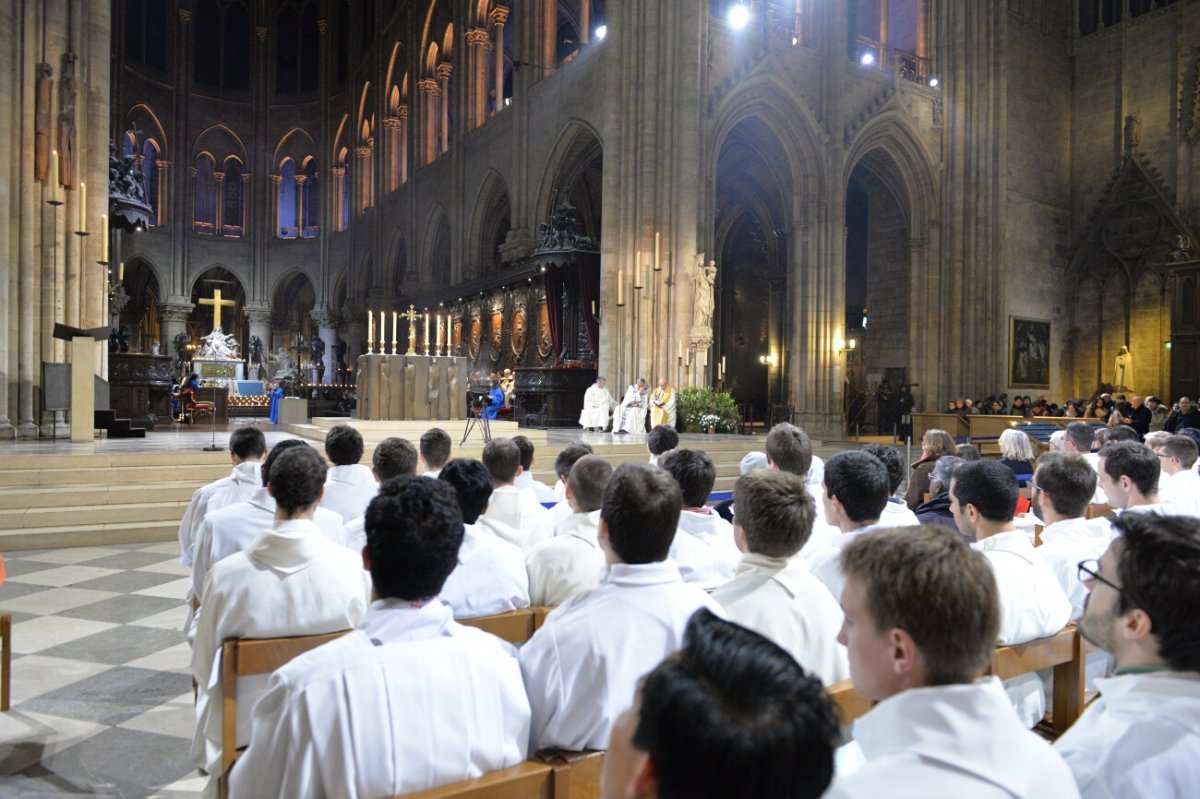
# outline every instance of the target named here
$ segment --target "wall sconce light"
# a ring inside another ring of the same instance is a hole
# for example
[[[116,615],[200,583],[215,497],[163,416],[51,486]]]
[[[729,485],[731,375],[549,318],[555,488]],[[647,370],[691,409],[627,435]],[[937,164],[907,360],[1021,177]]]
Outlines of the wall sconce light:
[[[777,356],[773,352],[768,354],[760,355],[759,360],[760,364],[772,367],[777,366]]]

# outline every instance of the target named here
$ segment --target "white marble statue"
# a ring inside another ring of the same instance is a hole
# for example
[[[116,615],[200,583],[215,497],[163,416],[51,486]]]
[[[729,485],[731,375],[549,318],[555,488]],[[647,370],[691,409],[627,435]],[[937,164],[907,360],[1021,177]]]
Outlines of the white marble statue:
[[[714,308],[714,286],[717,270],[716,261],[709,261],[706,265],[701,261],[697,265],[695,276],[694,311],[693,326],[699,328],[710,328],[712,323],[712,316]]]
[[[235,336],[224,334],[220,327],[216,327],[210,334],[201,338],[201,345],[195,358],[202,359],[239,360],[238,343]]]
[[[278,381],[295,379],[297,376],[297,371],[294,363],[283,347],[280,347],[273,353],[267,355],[269,371],[269,375],[272,380]]]

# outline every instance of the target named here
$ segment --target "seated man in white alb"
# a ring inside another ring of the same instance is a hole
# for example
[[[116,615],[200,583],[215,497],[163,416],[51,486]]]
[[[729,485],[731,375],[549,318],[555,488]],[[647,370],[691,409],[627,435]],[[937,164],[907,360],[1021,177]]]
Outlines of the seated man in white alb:
[[[478,460],[451,459],[443,468],[439,479],[454,488],[464,525],[464,531],[455,569],[446,581],[438,598],[450,607],[456,619],[473,618],[525,608],[530,606],[529,586],[523,552],[519,547],[481,529],[477,523],[492,494],[492,480],[486,468]]]
[[[1088,591],[1079,578],[1077,565],[1080,561],[1099,558],[1108,548],[1112,538],[1112,527],[1106,518],[1086,519],[1085,514],[1094,494],[1097,477],[1096,473],[1083,457],[1076,453],[1051,451],[1039,456],[1033,482],[1031,506],[1034,514],[1045,523],[1041,535],[1041,546],[1036,550],[1049,564],[1072,607],[1071,620],[1078,619],[1082,614]]]
[[[371,472],[378,484],[395,477],[415,474],[418,460],[417,451],[410,441],[396,437],[389,437],[378,443],[372,455]],[[360,553],[366,542],[365,531],[365,515],[346,521],[344,531],[345,545]]]
[[[641,433],[645,432],[649,408],[648,387],[645,378],[638,378],[635,384],[629,386],[620,404],[615,411],[613,419],[613,434]]]
[[[195,491],[181,521],[178,534],[181,550],[180,565],[187,566],[192,564],[195,539],[207,513],[228,505],[245,500],[254,490],[262,485],[260,469],[267,452],[266,442],[262,431],[256,427],[240,427],[230,435],[229,444],[230,459],[233,464],[233,469],[230,475],[203,486]]]
[[[591,431],[602,432],[609,427],[610,415],[616,403],[606,386],[606,378],[602,376],[597,376],[595,383],[585,391],[583,405],[579,422],[585,432]]]
[[[626,707],[640,679],[667,655],[681,648],[686,622],[702,606],[723,615],[718,605],[701,590],[683,582],[676,566],[666,557],[677,529],[682,497],[677,484],[665,471],[645,465],[626,463],[616,469],[605,491],[601,511],[599,537],[609,567],[598,587],[565,603],[547,617],[545,623],[520,650],[519,659],[533,714],[530,751],[551,747],[573,750],[602,748],[608,744],[614,720]]]
[[[679,569],[684,581],[706,590],[716,588],[731,580],[742,554],[734,540],[733,525],[705,505],[716,480],[716,469],[710,457],[701,450],[675,449],[661,458],[659,466],[667,471],[679,485],[683,499],[683,506],[679,521],[679,530],[671,546],[670,557]]]
[[[1110,506],[1116,508],[1118,514],[1131,513],[1169,513],[1168,508],[1163,503],[1158,489],[1161,476],[1161,460],[1155,453],[1139,443],[1125,441],[1105,444],[1099,452],[1098,481],[1106,496]]]
[[[209,794],[220,774],[222,722],[221,646],[227,639],[280,637],[334,632],[355,626],[367,611],[369,587],[359,555],[329,540],[312,521],[326,478],[326,466],[315,450],[306,446],[289,448],[273,462],[268,489],[277,502],[273,521],[243,550],[214,565],[200,594],[202,611],[199,618],[191,668],[197,687],[197,726],[191,753],[196,765],[210,774]],[[236,687],[238,700],[237,739],[239,746],[249,742],[251,709],[267,685],[265,674],[239,679]]]
[[[841,596],[844,580],[840,566],[840,553],[849,543],[882,527],[880,518],[890,495],[887,469],[881,461],[866,452],[853,450],[835,454],[826,463],[822,491],[825,516],[840,532],[825,551],[810,558],[813,574],[824,583],[834,598]]]
[[[1091,591],[1079,628],[1086,640],[1116,656],[1115,676],[1097,681],[1101,696],[1054,745],[1067,762],[1084,798],[1149,797],[1156,799],[1184,799],[1196,796],[1200,780],[1200,629],[1196,621],[1200,606],[1200,522],[1190,517],[1128,514],[1114,522],[1119,535],[1099,561],[1085,561],[1079,567]]]
[[[553,535],[553,525],[548,512],[539,502],[532,490],[516,488],[514,481],[522,472],[519,447],[509,438],[493,438],[483,448],[482,461],[492,477],[493,491],[486,510],[480,518],[481,524],[490,532],[526,550]]]
[[[533,478],[532,466],[535,460],[535,447],[528,437],[523,435],[512,436],[512,441],[516,444],[520,452],[520,459],[521,471],[515,479],[513,484],[520,489],[528,489],[533,492],[539,503],[548,503],[556,501],[553,488]]]
[[[231,774],[231,798],[284,797],[385,797],[425,790],[514,765],[525,759],[529,735],[530,709],[512,647],[494,636],[454,622],[449,608],[436,598],[456,564],[462,521],[452,490],[446,483],[415,477],[401,477],[385,482],[366,513],[367,546],[360,561],[371,572],[372,601],[363,623],[348,635],[297,657],[272,675],[266,693],[254,708],[251,742]]]
[[[1087,422],[1069,422],[1064,432],[1063,447],[1065,451],[1077,453],[1087,461],[1094,471],[1099,472],[1099,455],[1091,450],[1095,441],[1095,431]],[[1107,504],[1108,500],[1102,487],[1098,483],[1090,504]]]
[[[814,461],[811,439],[803,429],[785,421],[772,427],[767,436],[764,449],[767,457],[768,467],[796,475],[806,480],[810,494],[814,499],[816,510],[813,532],[800,554],[812,564],[814,558],[830,547],[840,531],[826,519],[823,499],[824,493],[821,481],[814,482],[812,474]]]
[[[191,591],[197,602],[201,596],[209,571],[223,559],[243,550],[253,542],[263,530],[272,526],[277,511],[276,502],[267,487],[273,465],[282,454],[290,449],[310,445],[297,439],[288,439],[275,444],[261,467],[261,487],[255,490],[246,501],[232,504],[208,514],[201,526],[195,542],[192,568]],[[325,508],[318,507],[313,514],[313,522],[334,543],[345,545],[344,521],[340,515]],[[190,641],[194,636],[198,612],[194,609],[184,630]]]
[[[679,435],[674,427],[666,424],[656,426],[647,434],[646,443],[647,451],[649,455],[648,464],[657,465],[662,457],[679,446]]]
[[[421,461],[424,465],[422,476],[432,479],[437,479],[441,470],[450,459],[452,442],[450,437],[443,429],[434,427],[422,434],[419,444],[419,452]]]
[[[593,447],[581,441],[574,441],[563,448],[556,457],[554,470],[558,478],[554,487],[554,500],[556,504],[549,508],[550,517],[555,526],[575,512],[566,500],[566,486],[571,468],[580,458],[594,453]]]
[[[1160,494],[1163,502],[1167,505],[1167,512],[1176,515],[1200,517],[1200,475],[1195,468],[1198,455],[1197,443],[1192,439],[1182,435],[1172,435],[1165,440],[1162,445],[1155,450],[1160,460],[1162,472],[1159,483]]]
[[[1048,562],[1033,545],[1028,534],[1015,529],[1013,518],[1018,496],[1017,481],[1012,469],[997,461],[977,461],[960,464],[951,477],[951,509],[960,531],[974,536],[977,543],[971,546],[983,554],[995,573],[1001,610],[1000,627],[996,642],[1000,645],[1018,644],[1057,634],[1070,621],[1071,605]],[[1021,719],[1031,728],[1044,718],[1046,708],[1043,684],[1036,674],[1029,674],[1006,681],[1005,687]]]
[[[909,509],[903,496],[898,496],[897,492],[905,477],[907,470],[903,459],[894,447],[878,443],[872,443],[863,447],[863,451],[876,457],[886,467],[889,479],[889,498],[879,519],[879,526],[884,527],[896,527],[915,526],[920,523],[914,511]]]
[[[734,527],[736,542],[743,555],[734,579],[714,592],[712,598],[724,607],[729,619],[759,632],[789,652],[805,670],[818,676],[827,685],[849,678],[847,652],[837,639],[843,616],[835,598],[810,571],[807,562],[795,556],[810,535],[815,514],[814,504],[803,480],[789,473],[761,470],[740,477],[734,487],[736,513]]]
[[[798,665],[787,653],[759,634],[700,609],[689,619],[682,650],[664,660],[642,680],[631,706],[617,719],[603,764],[599,791],[610,799],[728,799],[733,796],[760,799],[818,799],[828,787],[834,772],[834,750],[841,735],[837,715],[820,681]]]
[[[1079,795],[1065,763],[1042,738],[1022,726],[996,677],[977,678],[989,666],[1001,617],[995,578],[984,557],[941,526],[885,529],[852,542],[841,553],[847,581],[840,600],[845,617],[840,639],[847,646],[855,691],[878,704],[854,723],[852,749],[864,759],[855,769],[841,768],[854,758],[839,758],[839,772],[825,799],[966,799],[1073,799]]]
[[[330,469],[321,506],[336,512],[348,521],[363,516],[367,506],[376,493],[379,483],[368,466],[361,463],[364,452],[363,436],[354,428],[345,424],[332,427],[326,435],[324,447],[326,455],[332,465]]]
[[[555,536],[538,544],[527,553],[525,564],[529,578],[530,600],[536,606],[557,606],[596,587],[606,566],[606,559],[598,538],[600,510],[605,490],[613,472],[613,466],[605,459],[592,455],[586,455],[575,462],[568,476],[567,501],[575,512],[557,525]]]

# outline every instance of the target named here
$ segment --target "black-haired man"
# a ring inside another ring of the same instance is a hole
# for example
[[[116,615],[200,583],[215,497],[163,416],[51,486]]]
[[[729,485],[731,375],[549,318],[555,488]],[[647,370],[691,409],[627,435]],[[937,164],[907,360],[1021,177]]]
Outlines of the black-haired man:
[[[260,469],[267,452],[266,442],[262,431],[256,427],[240,427],[230,435],[229,444],[230,459],[233,465],[231,474],[196,490],[181,520],[178,533],[181,550],[180,565],[189,566],[193,562],[195,541],[206,515],[225,506],[243,501],[257,488],[262,485]]]
[[[678,566],[685,581],[707,590],[714,589],[731,580],[742,555],[734,540],[733,525],[721,517],[706,505],[716,480],[716,469],[710,457],[704,451],[691,449],[675,449],[660,459],[659,466],[669,472],[680,487],[683,500],[678,532],[671,547],[670,557]]]
[[[378,484],[370,468],[360,462],[366,449],[361,433],[350,425],[342,424],[331,428],[325,437],[325,453],[332,466],[329,470],[321,506],[336,512],[348,521],[363,516],[367,506],[376,493]]]

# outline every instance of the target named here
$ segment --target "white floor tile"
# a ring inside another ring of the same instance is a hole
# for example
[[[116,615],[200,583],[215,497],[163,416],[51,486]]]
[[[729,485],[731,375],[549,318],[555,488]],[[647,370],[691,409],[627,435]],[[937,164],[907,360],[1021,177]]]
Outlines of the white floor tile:
[[[152,564],[134,569],[134,571],[141,571],[161,574],[184,575],[190,574],[190,567],[183,566],[179,563],[178,554],[179,545],[172,545],[177,557],[157,563]]]
[[[17,623],[12,626],[12,648],[15,653],[30,654],[116,627],[116,624],[56,616],[47,616]],[[15,669],[19,664],[13,664]]]
[[[113,668],[113,666],[64,658],[35,655],[29,655],[13,661],[12,688],[12,704],[14,705],[96,675]]]
[[[132,626],[148,627],[166,630],[178,630],[182,633],[184,622],[189,612],[188,606],[181,601],[178,607],[130,622]]]
[[[68,565],[36,572],[22,576],[9,577],[11,582],[57,587],[68,586],[72,584],[120,573],[121,569],[94,567],[83,565]]]
[[[104,557],[123,554],[125,550],[102,547],[79,547],[48,551],[24,558],[25,559],[38,562],[62,564],[67,565],[77,564]]]
[[[0,715],[0,753],[4,753],[4,773],[13,774],[109,728],[103,725],[85,721],[11,710]]]
[[[117,725],[122,728],[166,735],[192,740],[196,725],[196,715],[192,706],[169,703],[161,705]]]
[[[137,595],[174,599],[185,600],[191,584],[191,577],[183,577],[183,578],[132,592]]]
[[[63,588],[53,588],[6,600],[0,601],[0,610],[45,615],[50,615],[121,595],[115,592],[65,587]]]
[[[190,672],[192,650],[186,641],[181,641],[178,645],[166,648],[145,657],[122,664],[126,666],[165,671]]]

